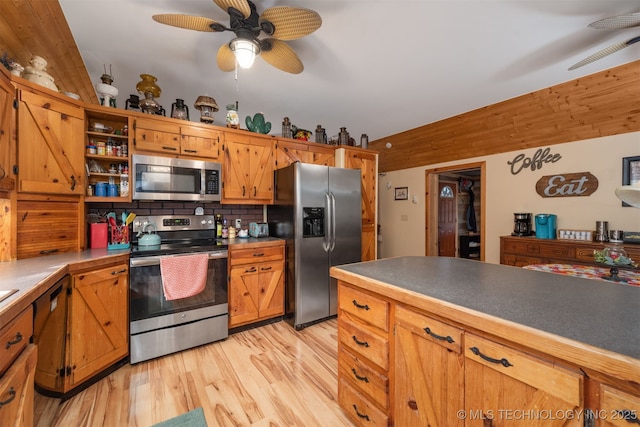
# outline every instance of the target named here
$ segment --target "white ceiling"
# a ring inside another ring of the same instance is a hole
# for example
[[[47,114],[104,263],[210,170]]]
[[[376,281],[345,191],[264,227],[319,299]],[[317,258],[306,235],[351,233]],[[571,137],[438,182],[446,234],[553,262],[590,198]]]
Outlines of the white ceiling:
[[[237,100],[242,125],[246,116],[261,111],[272,124],[272,135],[280,135],[282,118],[288,116],[295,126],[313,131],[320,123],[331,137],[343,126],[356,138],[365,132],[374,140],[635,60],[640,58],[640,42],[575,71],[566,70],[573,64],[598,50],[639,35],[640,28],[610,31],[587,28],[588,23],[610,16],[640,11],[639,0],[426,0],[255,0],[259,14],[268,7],[287,5],[309,8],[318,12],[324,20],[319,30],[301,39],[287,42],[297,53],[306,68],[297,76],[280,71],[259,58],[250,70],[238,70],[238,76],[220,71],[216,64],[216,54],[220,45],[231,40],[233,33],[198,32],[155,23],[150,16],[162,13],[179,13],[204,16],[228,25],[228,16],[211,0],[59,0],[91,78],[96,84],[107,66],[114,78],[113,85],[119,89],[118,107],[123,108],[129,94],[136,94],[135,87],[141,73],[154,74],[162,91],[159,101],[169,113],[176,98],[182,98],[189,107],[191,121],[199,121],[199,112],[192,107],[197,96],[206,94],[215,98],[221,109],[215,116],[215,124],[224,126],[224,106]]]

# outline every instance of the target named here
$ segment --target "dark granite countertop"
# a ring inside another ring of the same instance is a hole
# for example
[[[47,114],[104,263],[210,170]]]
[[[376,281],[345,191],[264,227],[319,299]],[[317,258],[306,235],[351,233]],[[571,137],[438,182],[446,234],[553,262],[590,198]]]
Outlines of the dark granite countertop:
[[[392,258],[339,266],[335,268],[472,310],[488,315],[640,360],[640,287],[605,281],[578,278],[508,266],[455,258],[417,256]]]

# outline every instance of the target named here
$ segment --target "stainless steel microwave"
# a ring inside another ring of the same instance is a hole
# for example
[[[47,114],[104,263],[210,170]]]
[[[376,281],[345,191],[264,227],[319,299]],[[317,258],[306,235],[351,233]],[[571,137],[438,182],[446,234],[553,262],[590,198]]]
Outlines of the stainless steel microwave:
[[[131,171],[132,181],[132,200],[169,200],[192,201],[221,201],[221,164],[197,160],[133,154]]]

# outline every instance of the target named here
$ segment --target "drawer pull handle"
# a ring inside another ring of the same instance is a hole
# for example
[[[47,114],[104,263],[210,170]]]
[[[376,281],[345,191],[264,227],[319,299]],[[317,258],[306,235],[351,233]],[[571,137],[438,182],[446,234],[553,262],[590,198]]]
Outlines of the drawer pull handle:
[[[351,368],[352,372],[356,379],[361,380],[359,381],[364,381],[365,383],[369,383],[369,381],[367,377],[365,376],[359,376],[356,371],[355,368]]]
[[[636,424],[640,425],[640,420],[637,416],[635,411],[633,410],[625,409],[623,410],[616,410],[616,412],[619,416],[630,424]]]
[[[358,410],[356,405],[354,404],[353,403],[353,407],[356,414],[359,417],[366,420],[366,421],[370,421],[370,418],[365,414],[361,414]]]
[[[476,347],[471,347],[470,349],[472,353],[491,363],[501,364],[505,367],[507,367],[514,366],[505,358],[497,359],[489,357],[481,353],[479,349]]]
[[[256,257],[260,257],[264,256],[264,253],[254,253],[253,256]]]
[[[245,272],[246,273],[252,273],[257,271],[255,267],[251,267],[250,269],[246,269]]]
[[[443,336],[433,333],[429,327],[425,327],[424,330],[427,334],[434,338],[438,340],[445,341],[449,343],[451,343],[455,342],[453,338],[450,336]]]
[[[353,335],[352,338],[355,343],[360,346],[366,347],[370,347],[369,346],[368,342],[364,341],[359,341],[355,335]]]
[[[8,392],[10,396],[7,400],[0,402],[0,407],[7,405],[12,402],[15,398],[17,393],[13,387],[11,387]]]
[[[23,337],[21,333],[17,331],[15,340],[7,342],[5,347],[7,350],[13,345],[17,344],[21,342]]]
[[[259,270],[264,271],[269,271],[273,268],[271,267],[261,267],[261,269]]]
[[[128,270],[125,269],[123,269],[119,271],[112,271],[111,275],[116,275],[124,273]]]
[[[352,302],[354,305],[356,307],[360,309],[368,310],[371,308],[367,305],[362,305],[357,302],[358,301],[354,299]]]
[[[415,410],[414,411],[418,409],[417,402],[414,400],[409,400],[407,403],[408,406],[411,410]]]
[[[162,146],[162,148],[163,150],[176,151],[177,149],[178,148],[167,146]]]

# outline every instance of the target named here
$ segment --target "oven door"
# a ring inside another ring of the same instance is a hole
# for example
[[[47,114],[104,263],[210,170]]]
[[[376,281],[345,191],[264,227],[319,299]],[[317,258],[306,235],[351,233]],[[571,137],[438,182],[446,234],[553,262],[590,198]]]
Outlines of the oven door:
[[[201,313],[205,316],[220,314],[227,314],[227,263],[228,251],[209,252],[208,271],[205,289],[200,293],[191,297],[173,300],[167,300],[164,294],[160,266],[161,256],[130,258],[130,310],[131,334],[142,332],[152,329],[170,326],[178,323],[186,317],[180,313],[196,311]],[[166,255],[170,256],[181,256],[179,255]]]

